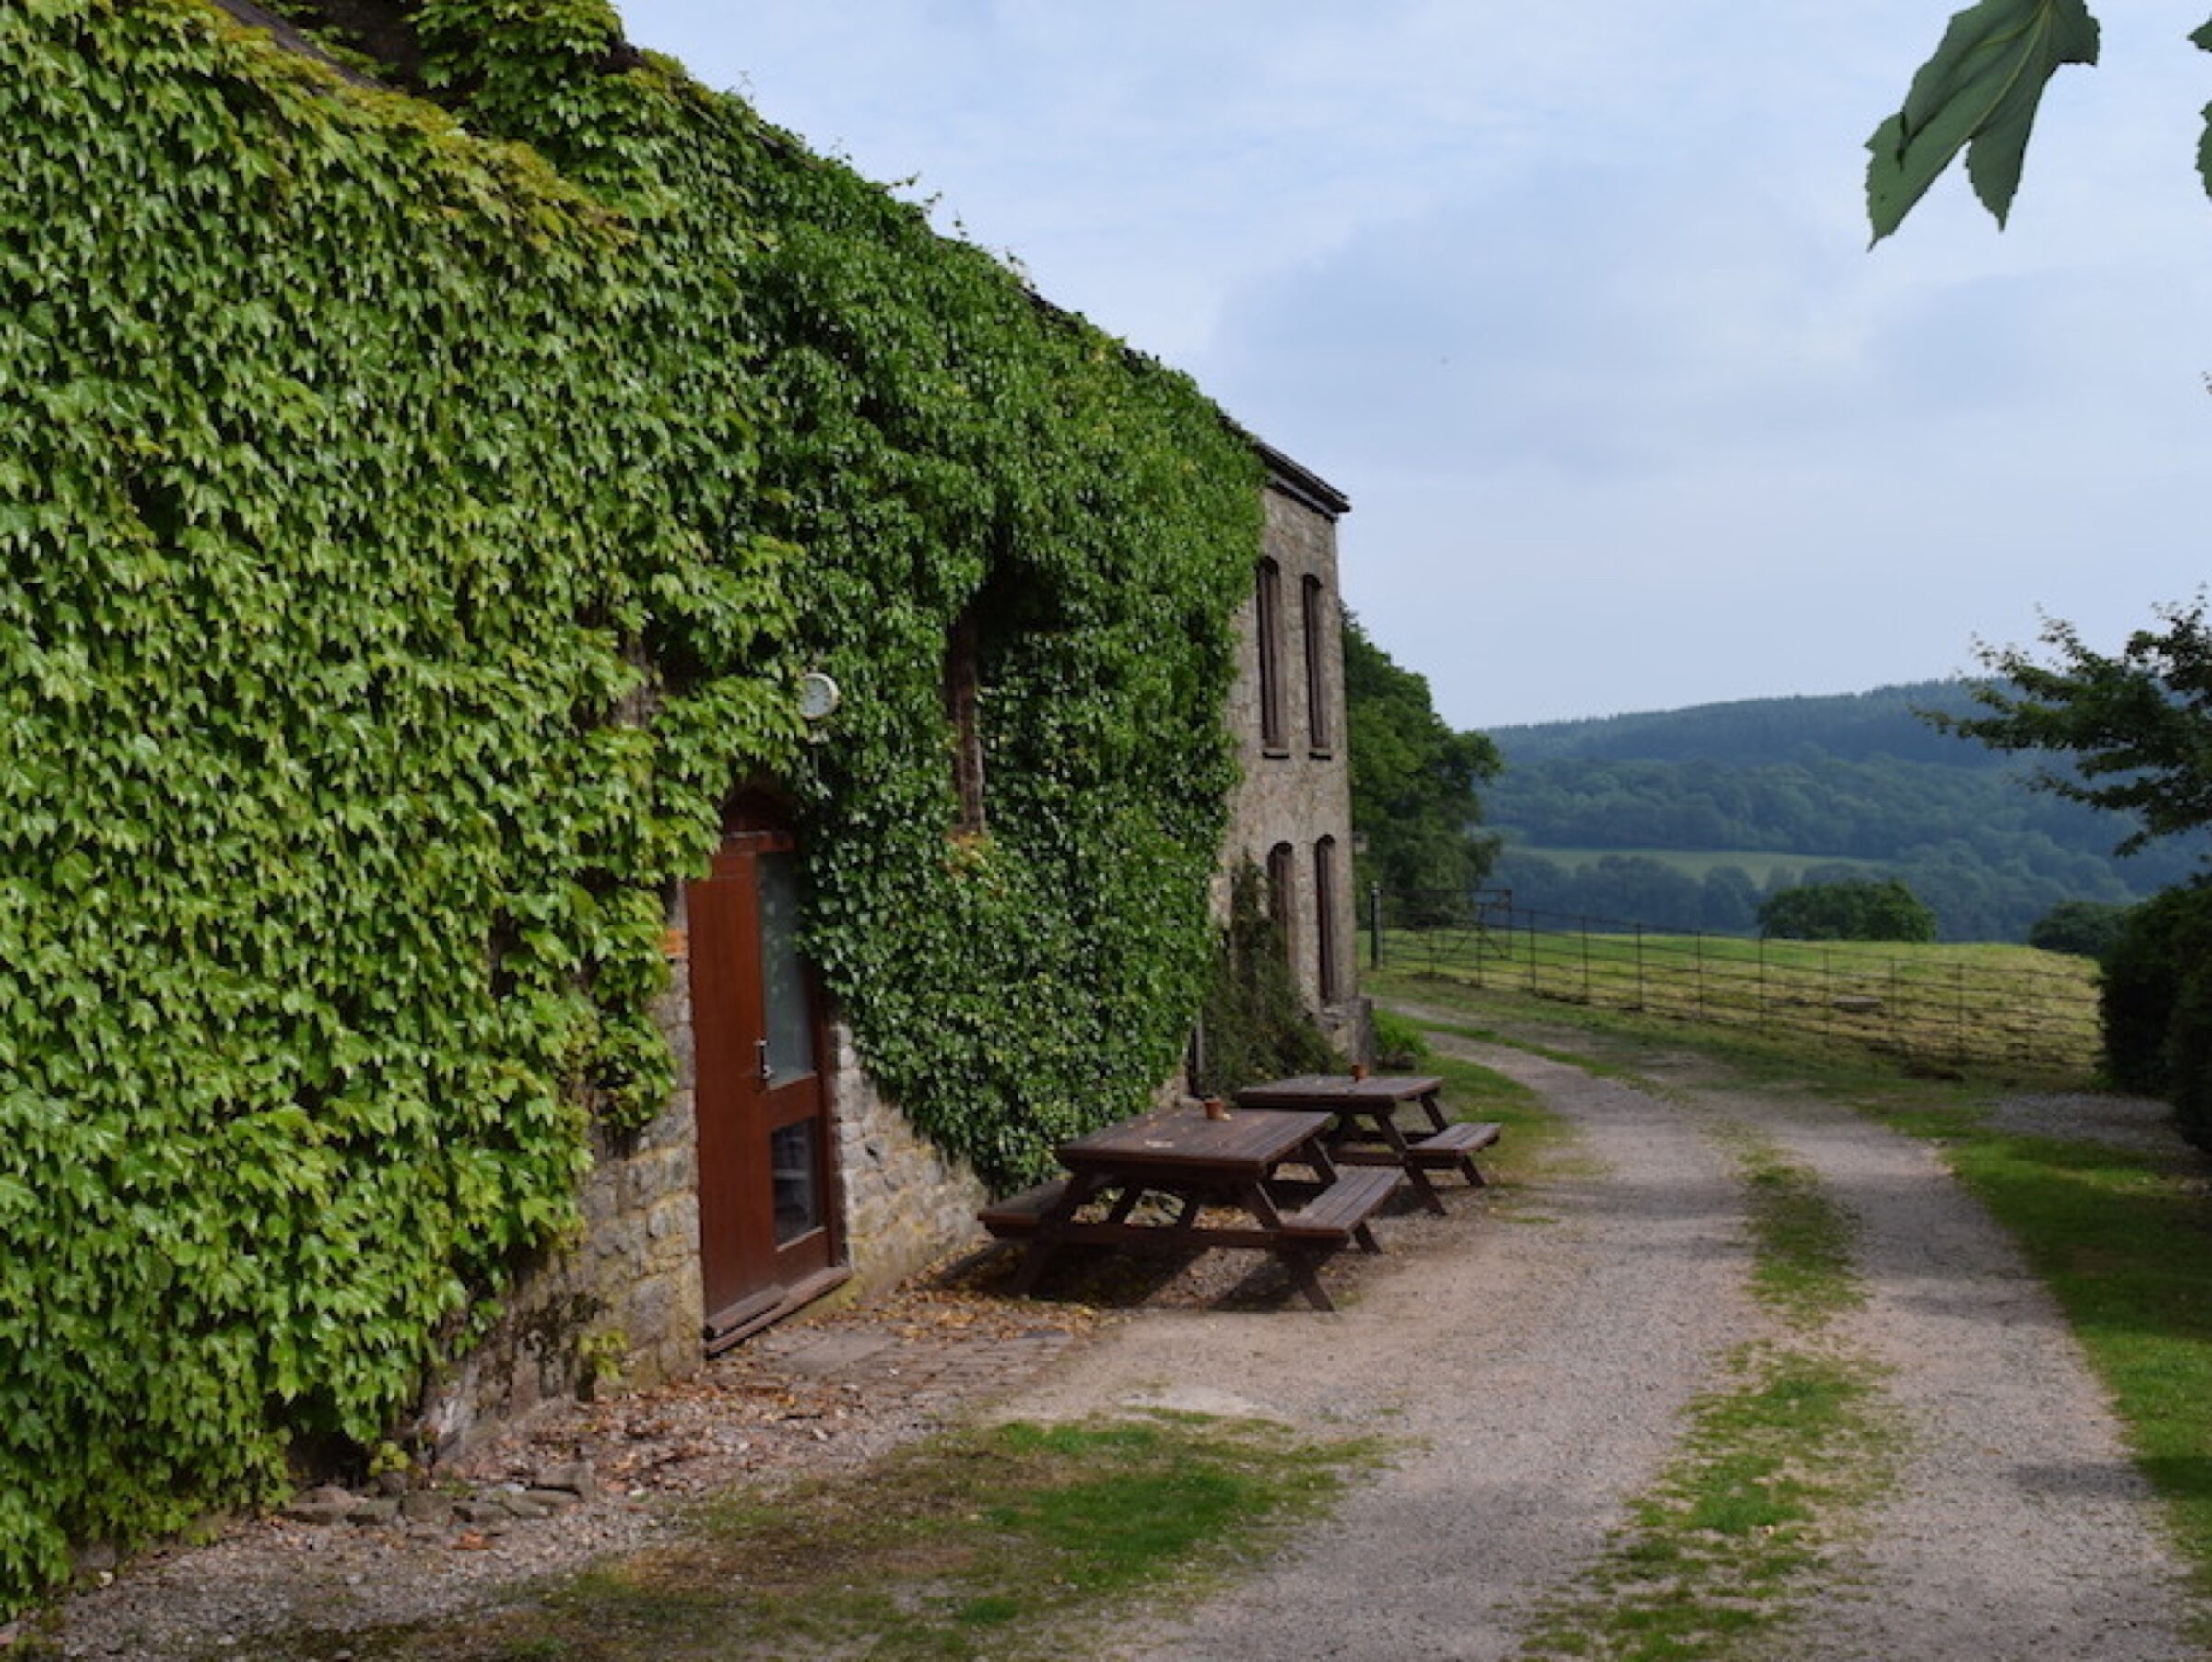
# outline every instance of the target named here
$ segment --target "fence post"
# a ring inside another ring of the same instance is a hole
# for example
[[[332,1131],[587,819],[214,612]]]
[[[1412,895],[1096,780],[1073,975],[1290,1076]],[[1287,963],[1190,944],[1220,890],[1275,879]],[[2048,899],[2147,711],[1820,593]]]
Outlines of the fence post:
[[[1382,891],[1380,883],[1371,883],[1370,892],[1371,948],[1371,968],[1380,969],[1383,960]]]

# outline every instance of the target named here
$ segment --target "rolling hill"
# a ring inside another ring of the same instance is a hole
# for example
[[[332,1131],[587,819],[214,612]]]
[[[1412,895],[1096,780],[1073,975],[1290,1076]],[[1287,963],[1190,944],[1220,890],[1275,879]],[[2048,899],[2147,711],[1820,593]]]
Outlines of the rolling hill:
[[[2171,841],[2122,861],[2111,852],[2132,827],[2112,816],[2030,787],[2034,765],[1939,731],[1919,713],[1968,708],[1964,684],[1939,680],[1847,695],[1757,700],[1492,730],[1507,768],[1485,793],[1485,815],[1506,846],[1491,881],[1512,889],[1515,903],[1545,911],[1735,934],[1754,928],[1758,902],[1776,885],[1830,877],[1897,876],[1935,909],[1947,940],[2018,940],[2050,908],[2070,899],[2127,903],[2191,876],[2212,849],[2212,840]]]

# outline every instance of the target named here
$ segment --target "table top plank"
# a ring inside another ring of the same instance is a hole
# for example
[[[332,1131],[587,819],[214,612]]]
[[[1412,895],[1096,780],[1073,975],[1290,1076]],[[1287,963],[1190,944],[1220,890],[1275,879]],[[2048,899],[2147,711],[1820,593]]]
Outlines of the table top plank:
[[[1201,1110],[1176,1107],[1158,1110],[1087,1134],[1058,1146],[1058,1157],[1071,1171],[1206,1177],[1230,1181],[1262,1178],[1317,1134],[1310,1114],[1239,1106],[1221,1120],[1208,1119]]]
[[[1377,1108],[1420,1098],[1441,1090],[1445,1081],[1440,1077],[1411,1074],[1378,1074],[1360,1079],[1348,1075],[1305,1074],[1253,1086],[1236,1093],[1240,1107],[1276,1109],[1306,1109]]]

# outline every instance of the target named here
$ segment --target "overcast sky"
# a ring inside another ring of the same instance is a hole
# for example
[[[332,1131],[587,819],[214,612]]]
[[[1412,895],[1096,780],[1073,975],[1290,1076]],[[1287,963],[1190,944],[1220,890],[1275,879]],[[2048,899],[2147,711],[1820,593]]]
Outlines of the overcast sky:
[[[1971,669],[1974,642],[2030,642],[2041,608],[2104,647],[2205,581],[2212,493],[2212,214],[2192,166],[2212,60],[2185,42],[2207,0],[2103,0],[2104,64],[2063,71],[2043,110],[2010,229],[2000,234],[1956,176],[1943,182],[1897,236],[1871,252],[1861,202],[1864,147],[1961,0],[1592,0],[1559,7],[1457,0],[618,0],[629,34],[870,175],[935,201],[935,224],[1016,259],[1042,294],[1191,374],[1238,419],[1351,496],[1341,535],[1345,597],[1396,661],[1429,677],[1440,713],[1462,729],[1782,694],[1851,691]]]

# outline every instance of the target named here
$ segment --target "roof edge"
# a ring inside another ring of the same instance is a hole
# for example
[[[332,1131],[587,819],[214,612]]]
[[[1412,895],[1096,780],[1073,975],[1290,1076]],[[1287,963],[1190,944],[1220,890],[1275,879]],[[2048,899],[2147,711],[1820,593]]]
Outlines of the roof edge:
[[[1247,432],[1246,436],[1269,474],[1272,487],[1335,520],[1351,508],[1350,500],[1344,492],[1284,453]]]
[[[366,88],[387,90],[382,84],[332,55],[315,40],[284,18],[253,0],[212,0],[213,6],[237,22],[265,31],[283,48],[321,64],[347,81]]]

